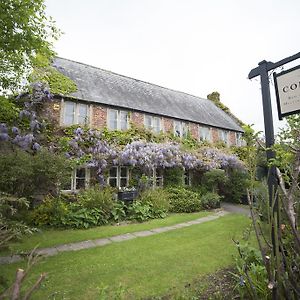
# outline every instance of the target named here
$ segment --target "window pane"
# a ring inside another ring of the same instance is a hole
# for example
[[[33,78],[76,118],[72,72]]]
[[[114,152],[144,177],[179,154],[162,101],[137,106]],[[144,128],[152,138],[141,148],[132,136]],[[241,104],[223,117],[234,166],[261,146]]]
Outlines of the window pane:
[[[121,130],[125,130],[128,129],[128,113],[124,111],[120,111],[120,128]]]
[[[76,172],[76,178],[82,178],[80,179],[85,178],[85,169],[83,168],[81,169],[77,169]]]
[[[120,187],[126,187],[127,185],[127,178],[121,178],[120,181]]]
[[[181,123],[177,121],[175,121],[174,124],[174,134],[179,137],[181,136]]]
[[[152,125],[152,120],[151,122],[152,117],[148,115],[145,115],[145,127],[149,129],[151,129]]]
[[[77,123],[80,124],[86,124],[88,120],[88,109],[87,105],[83,104],[78,104],[78,118]]]
[[[109,178],[109,185],[112,187],[117,187],[117,178]]]
[[[109,177],[117,177],[117,167],[112,167],[109,172]]]
[[[153,128],[154,132],[159,133],[161,129],[161,124],[160,126],[161,122],[160,124],[160,118],[155,117],[154,120]]]
[[[120,177],[124,177],[127,178],[127,168],[125,167],[120,167]]]
[[[74,119],[75,107],[75,103],[67,101],[66,101],[64,105],[64,124],[66,125],[70,125],[74,124]]]
[[[108,129],[113,130],[117,130],[117,111],[115,110],[109,110],[108,119],[109,119],[108,128]]]
[[[182,123],[182,136],[185,137],[187,136],[188,132],[188,125],[184,123]]]

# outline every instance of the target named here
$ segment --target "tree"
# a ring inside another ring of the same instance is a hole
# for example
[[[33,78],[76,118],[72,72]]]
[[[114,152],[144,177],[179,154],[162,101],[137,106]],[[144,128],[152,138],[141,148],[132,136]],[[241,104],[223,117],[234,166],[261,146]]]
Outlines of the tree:
[[[45,13],[45,7],[44,0],[6,0],[0,2],[0,93],[16,90],[20,86],[22,79],[26,78],[31,68],[34,64],[36,55],[39,53],[47,57],[53,56],[52,42],[58,38],[60,33],[51,17],[48,18]]]

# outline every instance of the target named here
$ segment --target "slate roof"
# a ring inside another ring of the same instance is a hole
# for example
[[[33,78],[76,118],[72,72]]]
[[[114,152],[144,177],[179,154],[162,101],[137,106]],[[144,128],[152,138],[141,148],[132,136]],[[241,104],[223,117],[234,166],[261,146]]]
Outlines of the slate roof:
[[[194,96],[146,82],[121,75],[85,64],[57,57],[53,61],[53,66],[59,71],[73,80],[77,85],[78,91],[69,95],[80,100],[81,100],[125,108],[179,119],[231,130],[243,132],[242,128],[227,114],[215,105],[212,101]]]

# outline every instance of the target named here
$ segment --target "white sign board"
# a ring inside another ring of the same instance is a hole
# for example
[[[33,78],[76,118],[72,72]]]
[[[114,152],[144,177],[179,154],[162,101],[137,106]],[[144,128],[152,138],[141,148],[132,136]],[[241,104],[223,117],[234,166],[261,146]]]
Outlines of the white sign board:
[[[279,119],[282,120],[282,117],[300,112],[300,66],[296,67],[286,71],[284,71],[278,74],[274,73],[275,90],[276,92]]]

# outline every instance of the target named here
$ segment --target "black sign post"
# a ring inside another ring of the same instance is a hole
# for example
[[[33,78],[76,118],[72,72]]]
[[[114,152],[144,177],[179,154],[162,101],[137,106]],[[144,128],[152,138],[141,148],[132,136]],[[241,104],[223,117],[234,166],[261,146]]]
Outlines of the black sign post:
[[[249,80],[260,75],[261,84],[262,98],[264,119],[265,135],[267,151],[267,157],[268,163],[273,157],[274,159],[275,153],[270,149],[274,144],[274,131],[271,101],[269,82],[269,76],[268,72],[274,69],[297,59],[300,58],[300,52],[298,53],[275,63],[271,62],[263,61],[258,64],[259,66],[251,70],[248,76]],[[268,177],[269,206],[274,209],[272,210],[273,218],[276,214],[278,216],[278,201],[279,200],[275,199],[274,207],[272,202],[277,189],[278,184],[276,176],[276,170],[274,166],[269,168]],[[273,223],[272,234],[272,240],[273,252],[274,256],[276,255],[275,226],[280,225]],[[273,299],[277,299],[277,294],[276,289],[273,289],[272,296]]]

